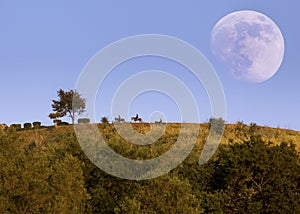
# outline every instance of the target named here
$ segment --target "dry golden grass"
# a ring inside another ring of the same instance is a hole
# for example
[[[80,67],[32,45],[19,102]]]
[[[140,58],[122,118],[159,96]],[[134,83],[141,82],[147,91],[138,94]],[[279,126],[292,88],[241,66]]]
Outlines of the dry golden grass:
[[[295,144],[298,151],[300,151],[300,132],[291,130],[261,126],[251,126],[243,124],[226,124],[222,138],[221,143],[226,144],[234,142],[241,143],[250,139],[250,135],[260,135],[264,141],[271,142],[276,145],[282,142],[291,143]],[[124,128],[131,128],[140,133],[146,133],[150,132],[151,124],[154,128],[158,129],[165,126],[165,132],[157,142],[154,142],[152,147],[159,146],[164,146],[164,150],[170,148],[176,141],[179,134],[180,133],[188,137],[192,132],[195,127],[199,127],[199,133],[196,144],[196,150],[200,150],[205,142],[209,133],[209,124],[205,123],[204,124],[174,123],[170,123],[158,125],[145,123],[123,123]],[[39,129],[27,130],[17,132],[26,142],[36,142],[36,144],[41,145],[47,142],[49,138],[52,138],[67,133],[74,134],[74,129],[73,125],[68,125],[66,126],[52,127],[47,127]],[[114,127],[114,124],[97,124],[99,131],[107,136],[112,136],[113,141],[119,141],[130,149],[136,148],[141,146],[132,145],[130,142],[127,142],[119,135]]]

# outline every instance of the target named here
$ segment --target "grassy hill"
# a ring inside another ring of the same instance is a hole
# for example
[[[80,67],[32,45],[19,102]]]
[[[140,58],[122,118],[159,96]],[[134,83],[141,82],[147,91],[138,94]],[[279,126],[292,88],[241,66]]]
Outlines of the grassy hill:
[[[72,125],[17,131],[12,128],[5,130],[0,130],[0,166],[1,170],[0,183],[0,213],[71,213],[188,213],[210,213],[271,212],[300,213],[300,132],[275,128],[257,126],[256,124],[246,125],[242,123],[232,124],[226,124],[219,148],[209,162],[202,167],[197,164],[209,132],[210,124],[184,124],[172,123],[166,125],[164,133],[155,143],[145,146],[135,145],[128,142],[119,135],[113,124],[97,124],[98,128],[106,142],[114,151],[127,158],[143,160],[160,156],[170,149],[175,143],[180,133],[187,140],[192,138],[194,128],[199,128],[199,134],[194,147],[189,156],[176,168],[169,173],[154,179],[139,181],[135,181],[117,178],[104,172],[97,167],[86,157],[77,141]],[[122,128],[125,133],[131,125],[137,132],[146,133],[150,130],[150,123],[124,123]],[[153,129],[160,130],[163,126],[157,126],[153,124]],[[92,125],[82,125],[88,127]]]

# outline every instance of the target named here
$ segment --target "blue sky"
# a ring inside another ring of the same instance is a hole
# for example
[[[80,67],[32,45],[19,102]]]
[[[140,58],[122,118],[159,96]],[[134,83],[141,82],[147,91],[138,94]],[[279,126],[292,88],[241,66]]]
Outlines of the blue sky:
[[[56,91],[60,88],[67,90],[74,88],[81,71],[90,58],[103,48],[111,43],[126,37],[142,34],[161,34],[176,37],[189,43],[201,51],[211,63],[218,74],[223,85],[227,106],[226,120],[230,123],[234,123],[239,120],[249,123],[253,122],[262,125],[300,130],[300,96],[300,76],[298,68],[300,44],[299,18],[299,1],[249,0],[239,1],[235,0],[185,1],[140,1],[136,0],[126,1],[60,1],[56,0],[48,1],[30,0],[26,1],[0,0],[0,97],[1,101],[0,110],[0,123],[8,124],[40,121],[47,126],[53,123],[47,116],[51,111],[51,100],[57,98]],[[253,10],[263,13],[271,18],[281,29],[285,42],[285,54],[283,63],[277,73],[272,78],[265,82],[257,84],[238,81],[232,78],[212,53],[210,45],[210,33],[216,22],[222,17],[236,10]],[[158,69],[172,72],[189,85],[189,89],[195,94],[199,108],[201,120],[206,121],[210,116],[209,102],[204,90],[193,81],[181,66],[162,59],[149,57],[132,60],[119,66],[100,90],[96,101],[97,117],[107,116],[111,118],[109,104],[113,92],[121,81],[122,74],[126,69],[127,75],[147,69]],[[159,94],[150,93],[137,97],[130,108],[131,115],[137,112],[147,120],[151,111],[164,111],[170,121],[176,121],[179,116],[173,101]]]

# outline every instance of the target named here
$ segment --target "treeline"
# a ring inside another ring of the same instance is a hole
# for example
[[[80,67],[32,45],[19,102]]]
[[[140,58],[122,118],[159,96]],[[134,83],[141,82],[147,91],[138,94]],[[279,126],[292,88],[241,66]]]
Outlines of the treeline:
[[[222,143],[212,159],[206,165],[198,166],[198,160],[209,130],[209,125],[202,125],[196,145],[187,159],[180,165],[169,173],[154,179],[139,181],[126,180],[114,177],[102,171],[89,161],[81,149],[71,126],[62,127],[50,130],[44,129],[33,130],[26,132],[17,132],[12,129],[0,130],[0,170],[0,213],[300,213],[300,169],[299,144],[291,139],[299,139],[299,133],[258,127],[254,124],[247,126],[242,123],[226,127]],[[131,158],[149,159],[158,156],[168,150],[175,142],[180,130],[180,125],[167,124],[165,134],[152,146],[132,146],[116,133],[112,124],[99,125],[99,129],[109,146],[122,155]],[[143,124],[133,124],[136,129],[141,132],[148,128]],[[270,139],[281,139],[272,143]],[[190,133],[186,130],[187,138]]]

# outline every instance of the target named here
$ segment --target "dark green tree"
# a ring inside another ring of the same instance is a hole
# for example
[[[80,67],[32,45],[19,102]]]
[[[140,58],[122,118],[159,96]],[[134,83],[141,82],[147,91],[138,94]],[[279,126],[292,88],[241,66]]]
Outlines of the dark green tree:
[[[250,140],[241,144],[237,143],[221,147],[219,155],[216,161],[212,161],[206,167],[214,170],[211,172],[208,193],[205,198],[206,200],[204,207],[207,212],[242,213],[300,213],[300,199],[299,195],[300,185],[300,166],[299,157],[294,144],[281,143],[280,145],[275,145],[263,141],[260,136],[252,136]]]
[[[13,129],[0,133],[0,151],[2,151],[0,158],[0,213],[85,213],[84,208],[89,196],[84,186],[84,178],[82,166],[82,162],[76,157],[65,150],[65,140],[63,136],[59,137],[60,143],[53,142],[48,144],[42,145],[31,141],[27,141]]]
[[[54,113],[50,113],[49,116],[52,119],[54,119],[62,117],[67,116],[67,114],[70,118],[71,116],[72,124],[74,124],[76,114],[79,115],[85,111],[86,106],[85,99],[81,97],[81,96],[78,92],[73,90],[65,91],[61,89],[57,92],[58,94],[58,100],[52,100],[53,103],[52,106]]]
[[[192,187],[187,179],[180,180],[177,176],[171,175],[170,174],[157,178],[137,183],[138,185],[138,190],[136,194],[128,195],[122,200],[118,207],[115,207],[115,212],[118,213],[203,213],[203,209],[199,206],[201,205],[193,193]]]

